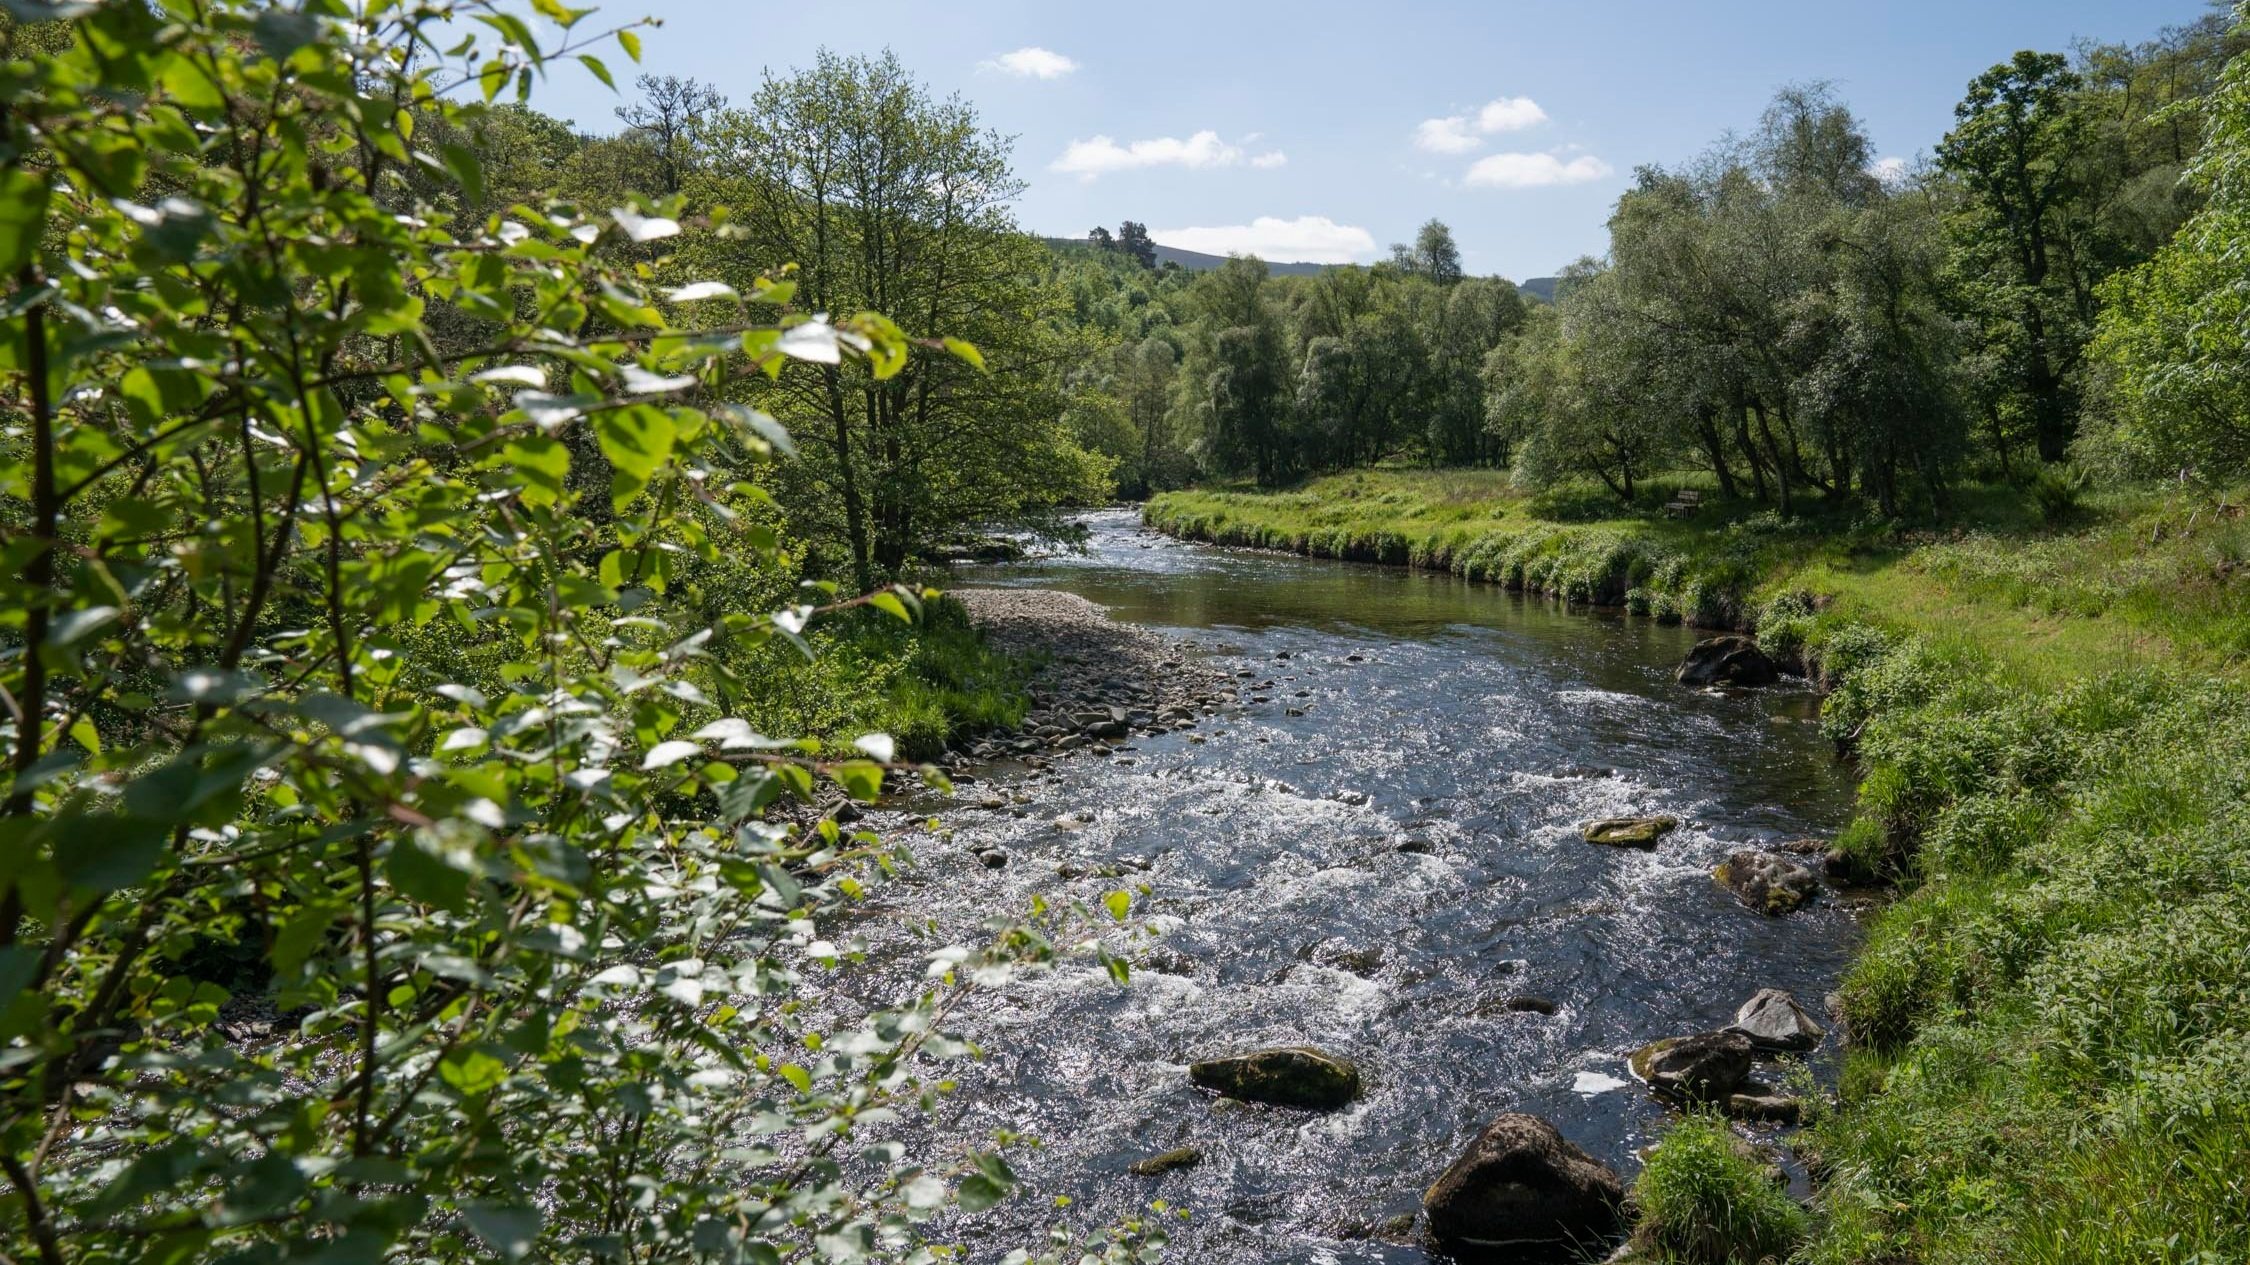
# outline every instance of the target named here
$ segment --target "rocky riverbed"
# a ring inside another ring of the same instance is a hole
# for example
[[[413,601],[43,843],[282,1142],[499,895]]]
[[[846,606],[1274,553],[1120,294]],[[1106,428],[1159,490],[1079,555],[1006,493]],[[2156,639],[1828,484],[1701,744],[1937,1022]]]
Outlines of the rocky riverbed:
[[[1041,660],[1025,727],[968,739],[946,757],[958,794],[883,806],[871,817],[940,818],[899,898],[917,924],[968,928],[997,910],[1098,901],[1125,880],[1135,890],[1131,982],[1122,988],[1096,963],[1067,963],[968,1002],[955,1017],[989,1058],[954,1070],[964,1144],[1000,1126],[1030,1129],[1043,1144],[1015,1157],[1024,1192],[964,1230],[969,1261],[995,1261],[1048,1226],[1059,1195],[1082,1225],[1135,1214],[1156,1198],[1195,1209],[1174,1233],[1184,1259],[1411,1265],[1444,1258],[1428,1236],[1478,1238],[1503,1210],[1473,1199],[1492,1158],[1553,1151],[1557,1179],[1529,1211],[1576,1230],[1586,1157],[1626,1179],[1682,1099],[1731,1110],[1761,1142],[1779,1141],[1787,1089],[1776,1053],[1829,1063],[1839,1045],[1822,1007],[1854,934],[1841,902],[1825,891],[1785,914],[1713,879],[1738,853],[1797,857],[1841,820],[1850,782],[1811,723],[1814,700],[1802,686],[1701,688],[1675,679],[1697,636],[1648,622],[1572,615],[1492,589],[1430,576],[1181,544],[1144,532],[1126,515],[1095,515],[1089,551],[972,570],[953,590],[995,642]],[[1500,1120],[1548,1120],[1572,1150],[1529,1136],[1480,1146]],[[1319,1072],[1314,1095],[1266,1092],[1275,1063]],[[1449,1166],[1463,1174],[1439,1215],[1424,1199]],[[1632,1059],[1658,1038],[1700,1038],[1664,1059]],[[1703,1045],[1727,1057],[1707,1068],[1674,1068]],[[887,911],[872,910],[865,927],[880,952]]]
[[[1112,620],[1099,606],[1079,595],[1052,589],[968,589],[951,590],[993,644],[1039,664],[1029,684],[1032,705],[1018,734],[985,736],[972,742],[966,754],[981,760],[1083,749],[1103,751],[1134,733],[1158,733],[1195,726],[1216,708],[1240,701],[1244,684],[1257,689],[1254,673],[1239,680],[1193,657],[1188,647],[1144,628]]]

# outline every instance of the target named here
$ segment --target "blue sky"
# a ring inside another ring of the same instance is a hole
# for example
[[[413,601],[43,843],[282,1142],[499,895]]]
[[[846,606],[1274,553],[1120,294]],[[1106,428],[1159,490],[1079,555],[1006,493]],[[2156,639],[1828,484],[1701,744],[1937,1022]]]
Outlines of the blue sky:
[[[1452,225],[1470,271],[1529,278],[1603,248],[1605,215],[1637,164],[1686,160],[1728,130],[1748,129],[1777,85],[1826,78],[1866,121],[1880,154],[1908,160],[1940,139],[1968,79],[2021,47],[2065,49],[2074,37],[2137,41],[2207,11],[2203,0],[1600,0],[1494,3],[1041,3],[1030,0],[768,5],[729,0],[612,0],[600,17],[647,11],[665,23],[645,36],[645,70],[695,77],[746,100],[765,71],[786,72],[824,45],[846,53],[890,48],[932,88],[971,99],[989,125],[1016,138],[1015,167],[1029,186],[1017,209],[1025,228],[1061,236],[1129,218],[1149,223],[1157,240],[1197,249],[1255,251],[1271,259],[1368,260],[1434,215]],[[534,101],[590,130],[613,131],[615,96],[576,69],[558,73]]]

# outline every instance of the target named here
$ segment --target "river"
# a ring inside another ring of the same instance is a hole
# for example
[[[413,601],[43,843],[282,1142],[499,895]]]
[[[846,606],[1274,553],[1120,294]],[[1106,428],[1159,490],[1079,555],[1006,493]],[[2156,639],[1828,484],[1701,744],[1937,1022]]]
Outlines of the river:
[[[1695,633],[1613,614],[1577,612],[1450,577],[1178,542],[1145,531],[1129,510],[1092,514],[1087,553],[963,571],[963,584],[1061,588],[1191,645],[1222,667],[1274,683],[1192,730],[1135,739],[1126,758],[1068,757],[1040,780],[989,779],[1033,795],[1024,815],[953,813],[967,846],[1003,845],[1014,860],[998,872],[962,865],[912,883],[942,923],[1043,897],[1093,901],[1119,881],[1056,876],[1062,862],[1145,861],[1146,912],[1166,932],[1124,988],[1085,963],[1012,984],[960,1017],[990,1056],[966,1073],[945,1127],[965,1140],[1019,1124],[1044,1144],[1019,1158],[1020,1194],[966,1228],[977,1260],[1035,1239],[1067,1194],[1073,1221],[1096,1223],[1162,1199],[1192,1211],[1174,1230],[1174,1261],[1425,1262],[1423,1247],[1350,1238],[1341,1230],[1416,1210],[1421,1191],[1495,1113],[1536,1112],[1629,1179],[1667,1114],[1626,1072],[1624,1055],[1651,1039],[1719,1027],[1759,987],[1787,987],[1817,1011],[1856,939],[1851,916],[1829,900],[1778,920],[1742,908],[1709,874],[1734,847],[1835,831],[1847,817],[1852,780],[1813,725],[1816,699],[1802,688],[1724,695],[1679,688],[1670,675]],[[1184,1075],[1187,1060],[1274,1044],[1312,1044],[1356,1060],[1368,1086],[1354,1106],[1327,1115],[1260,1107],[1218,1110]],[[1675,813],[1685,824],[1653,853],[1588,846],[1576,827],[1593,816]],[[1203,1150],[1202,1164],[1151,1179],[1128,1174],[1133,1160],[1181,1145]],[[1504,1013],[1491,1004],[1516,993],[1553,1000],[1556,1014]]]

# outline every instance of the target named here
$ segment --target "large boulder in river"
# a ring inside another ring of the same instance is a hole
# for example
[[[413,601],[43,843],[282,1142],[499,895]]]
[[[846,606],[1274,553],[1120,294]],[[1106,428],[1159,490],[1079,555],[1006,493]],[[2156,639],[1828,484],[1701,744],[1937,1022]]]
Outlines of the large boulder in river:
[[[1536,1116],[1512,1112],[1496,1118],[1423,1195],[1430,1230],[1442,1246],[1462,1260],[1574,1260],[1585,1247],[1614,1236],[1620,1229],[1625,1187],[1616,1173],[1564,1138],[1554,1125]]]
[[[1750,637],[1736,634],[1710,638],[1697,643],[1690,651],[1679,668],[1676,679],[1681,684],[1695,686],[1725,685],[1736,686],[1759,686],[1771,684],[1778,679],[1778,669]]]
[[[1357,1097],[1360,1089],[1359,1071],[1351,1061],[1306,1046],[1268,1049],[1191,1063],[1189,1077],[1196,1085],[1232,1098],[1319,1110],[1339,1109]]]
[[[1581,835],[1586,842],[1608,846],[1651,848],[1665,835],[1676,829],[1679,824],[1677,818],[1667,815],[1599,819],[1585,823],[1581,828]]]
[[[1659,1092],[1694,1101],[1722,1101],[1743,1085],[1751,1070],[1755,1050],[1749,1038],[1740,1032],[1720,1031],[1659,1040],[1637,1050],[1628,1059],[1633,1073]]]
[[[1734,1021],[1726,1030],[1743,1033],[1761,1051],[1806,1051],[1816,1048],[1825,1037],[1825,1029],[1787,991],[1769,988],[1761,990],[1739,1008]]]
[[[1819,885],[1812,869],[1774,854],[1752,851],[1737,851],[1714,870],[1713,877],[1751,908],[1772,916],[1787,914],[1802,906],[1817,893]]]

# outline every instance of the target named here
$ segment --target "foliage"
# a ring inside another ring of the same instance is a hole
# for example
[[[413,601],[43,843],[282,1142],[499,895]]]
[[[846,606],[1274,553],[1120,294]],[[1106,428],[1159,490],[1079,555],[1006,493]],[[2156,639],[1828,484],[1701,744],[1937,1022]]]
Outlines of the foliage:
[[[1069,346],[1054,327],[1060,297],[1040,281],[1042,245],[1016,229],[1007,205],[1021,188],[1008,166],[1008,141],[983,127],[965,101],[936,99],[892,57],[845,57],[824,51],[811,68],[768,79],[744,109],[723,111],[704,127],[709,136],[692,191],[735,208],[733,219],[685,239],[680,257],[697,274],[747,290],[759,259],[794,259],[798,294],[812,311],[894,311],[977,347],[975,364],[940,347],[908,347],[898,361],[861,367],[841,359],[787,379],[740,382],[728,396],[778,418],[804,456],[788,470],[782,495],[806,531],[843,543],[858,587],[897,578],[930,541],[1051,505],[1097,501],[1109,492],[1109,463],[1078,446],[1063,426],[1060,369]]]
[[[2178,235],[2145,264],[2112,277],[2102,294],[2105,301],[2094,352],[2106,372],[2115,425],[2090,439],[2095,451],[2116,459],[2129,473],[2192,476],[2204,481],[2226,478],[2250,466],[2250,283],[2241,244],[2250,238],[2250,55],[2230,62],[2219,86],[2203,107],[2208,140],[2188,171],[2188,183],[2207,199]]]
[[[0,328],[0,564],[9,764],[0,820],[0,1162],[10,1186],[0,1251],[19,1261],[640,1259],[929,1259],[927,1220],[1005,1197],[1013,1174],[996,1151],[938,1152],[903,1122],[946,1094],[945,1061],[972,1053],[944,1024],[962,994],[1053,956],[1060,911],[940,947],[889,1002],[823,982],[864,973],[840,916],[910,851],[781,800],[877,792],[897,767],[891,738],[869,735],[848,758],[760,735],[761,660],[842,607],[912,617],[919,593],[796,586],[763,482],[785,433],[734,400],[744,385],[848,372],[875,391],[942,356],[877,315],[805,316],[792,273],[681,274],[680,238],[729,231],[723,212],[624,196],[580,203],[515,188],[499,207],[478,145],[544,133],[493,98],[528,93],[555,59],[639,49],[638,34],[540,0],[548,42],[508,5],[406,2],[363,24],[340,6],[121,1],[77,7],[70,50],[0,65],[0,263],[10,280]],[[1120,1227],[1100,1259],[1129,1259],[1162,1240],[1155,1225]]]
[[[2010,689],[1974,657],[1896,668],[1865,732],[1870,811],[1912,814],[1916,888],[1875,922],[1867,949],[1843,986],[1846,1014],[1857,1045],[1844,1112],[1819,1128],[1821,1150],[1838,1171],[1816,1260],[2055,1261],[2236,1259],[2250,1248],[2250,1197],[2226,1143],[2250,1124],[2240,1053],[2250,1032],[2250,929],[2241,916],[2250,878],[2236,842],[2250,814],[2244,756],[2233,737],[2250,713],[2240,684],[2148,670],[2095,676],[2048,694]]]
[[[1674,1123],[1650,1152],[1632,1190],[1638,1210],[1634,1244],[1661,1261],[1681,1265],[1754,1265],[1785,1260],[1807,1232],[1811,1218],[1750,1158],[1723,1119],[1696,1113]]]

